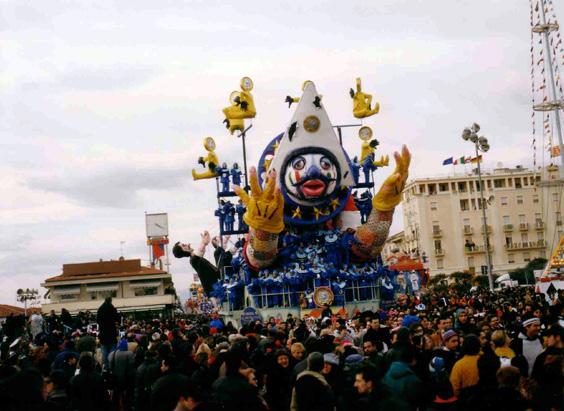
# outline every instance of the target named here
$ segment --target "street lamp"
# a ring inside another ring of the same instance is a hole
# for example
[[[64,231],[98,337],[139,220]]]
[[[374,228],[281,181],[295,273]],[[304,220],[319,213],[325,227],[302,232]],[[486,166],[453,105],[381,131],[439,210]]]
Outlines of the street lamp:
[[[492,273],[492,261],[489,243],[489,239],[486,216],[486,204],[483,193],[484,187],[481,175],[481,169],[479,157],[479,153],[489,151],[490,147],[487,138],[483,136],[479,136],[476,134],[480,131],[480,127],[476,122],[470,127],[464,129],[462,133],[462,139],[473,143],[475,147],[476,158],[478,159],[477,164],[478,175],[480,187],[480,197],[482,213],[482,226],[486,255],[487,274],[490,289],[492,292],[494,287]]]
[[[26,288],[28,289],[18,289],[17,292],[17,301],[21,303],[22,301],[24,304],[24,314],[27,318],[27,302],[29,301],[33,301],[38,299],[38,295],[39,293],[37,289],[32,289]]]

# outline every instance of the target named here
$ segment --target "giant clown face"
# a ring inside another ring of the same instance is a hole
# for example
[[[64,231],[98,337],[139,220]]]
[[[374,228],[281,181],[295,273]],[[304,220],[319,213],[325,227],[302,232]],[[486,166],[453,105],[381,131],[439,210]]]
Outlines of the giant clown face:
[[[339,164],[335,156],[327,150],[319,147],[312,147],[297,150],[289,155],[283,164],[280,177],[286,193],[291,199],[298,204],[306,206],[314,206],[324,203],[336,190],[340,186],[341,174]]]

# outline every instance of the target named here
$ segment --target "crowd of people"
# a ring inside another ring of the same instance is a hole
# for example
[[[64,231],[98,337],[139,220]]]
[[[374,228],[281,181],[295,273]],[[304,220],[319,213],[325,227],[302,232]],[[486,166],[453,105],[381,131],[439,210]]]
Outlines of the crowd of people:
[[[240,324],[224,321],[216,312],[173,319],[136,320],[120,315],[108,297],[94,316],[84,312],[74,318],[68,313],[9,317],[2,326],[0,352],[0,409],[5,410],[136,410],[270,410],[277,411],[344,410],[557,410],[562,409],[563,367],[563,293],[550,304],[530,286],[493,292],[477,289],[463,295],[454,289],[440,294],[428,290],[419,300],[408,298],[389,308],[354,313],[349,319],[326,308],[320,318],[272,318]]]

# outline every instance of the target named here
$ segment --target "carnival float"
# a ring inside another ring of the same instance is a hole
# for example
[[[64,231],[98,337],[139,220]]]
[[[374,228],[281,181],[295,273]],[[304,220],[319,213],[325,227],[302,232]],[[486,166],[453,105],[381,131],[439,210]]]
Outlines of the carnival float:
[[[228,164],[216,154],[216,143],[212,137],[204,138],[205,155],[198,159],[198,167],[192,170],[193,181],[214,180],[217,194],[217,209],[212,211],[218,220],[220,235],[212,240],[208,232],[202,234],[202,244],[196,252],[189,244],[176,243],[176,257],[187,257],[198,274],[206,295],[220,305],[225,315],[235,318],[257,314],[285,317],[288,312],[301,317],[309,311],[329,308],[349,315],[356,310],[375,309],[384,300],[392,301],[397,293],[419,292],[423,273],[422,266],[404,272],[391,269],[383,262],[380,253],[390,230],[395,207],[399,204],[409,170],[410,154],[406,146],[394,153],[395,167],[377,190],[374,183],[374,173],[389,165],[389,155],[376,155],[379,144],[372,130],[362,122],[380,111],[380,104],[362,90],[361,80],[357,78],[355,88],[350,88],[354,117],[360,120],[359,125],[333,125],[325,109],[323,99],[312,80],[303,82],[301,96],[281,98],[294,112],[284,131],[267,141],[257,164],[247,169],[246,139],[253,124],[245,125],[258,114],[252,93],[254,83],[248,76],[240,80],[240,90],[230,94],[228,107],[223,109],[225,127],[232,134],[236,134],[242,143],[242,160]],[[356,127],[360,144],[358,153],[347,153],[342,144],[342,127]],[[205,260],[203,250],[211,241],[214,247],[215,264]]]

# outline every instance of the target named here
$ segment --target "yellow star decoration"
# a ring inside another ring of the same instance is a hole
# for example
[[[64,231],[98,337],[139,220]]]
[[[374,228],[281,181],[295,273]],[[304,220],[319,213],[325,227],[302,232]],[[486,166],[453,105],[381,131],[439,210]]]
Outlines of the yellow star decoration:
[[[296,218],[301,219],[302,217],[301,211],[299,206],[293,211],[292,218]]]
[[[339,200],[336,198],[334,199],[330,202],[330,206],[331,206],[334,212],[336,209],[339,205]]]
[[[266,169],[267,171],[269,167],[272,160],[273,159],[265,159],[264,164],[265,171]]]
[[[316,207],[313,208],[313,209],[316,220],[318,220],[320,216],[324,215],[328,215],[328,213],[321,210]]]
[[[279,146],[279,140],[276,140],[276,141],[273,146],[274,151],[275,155]]]

